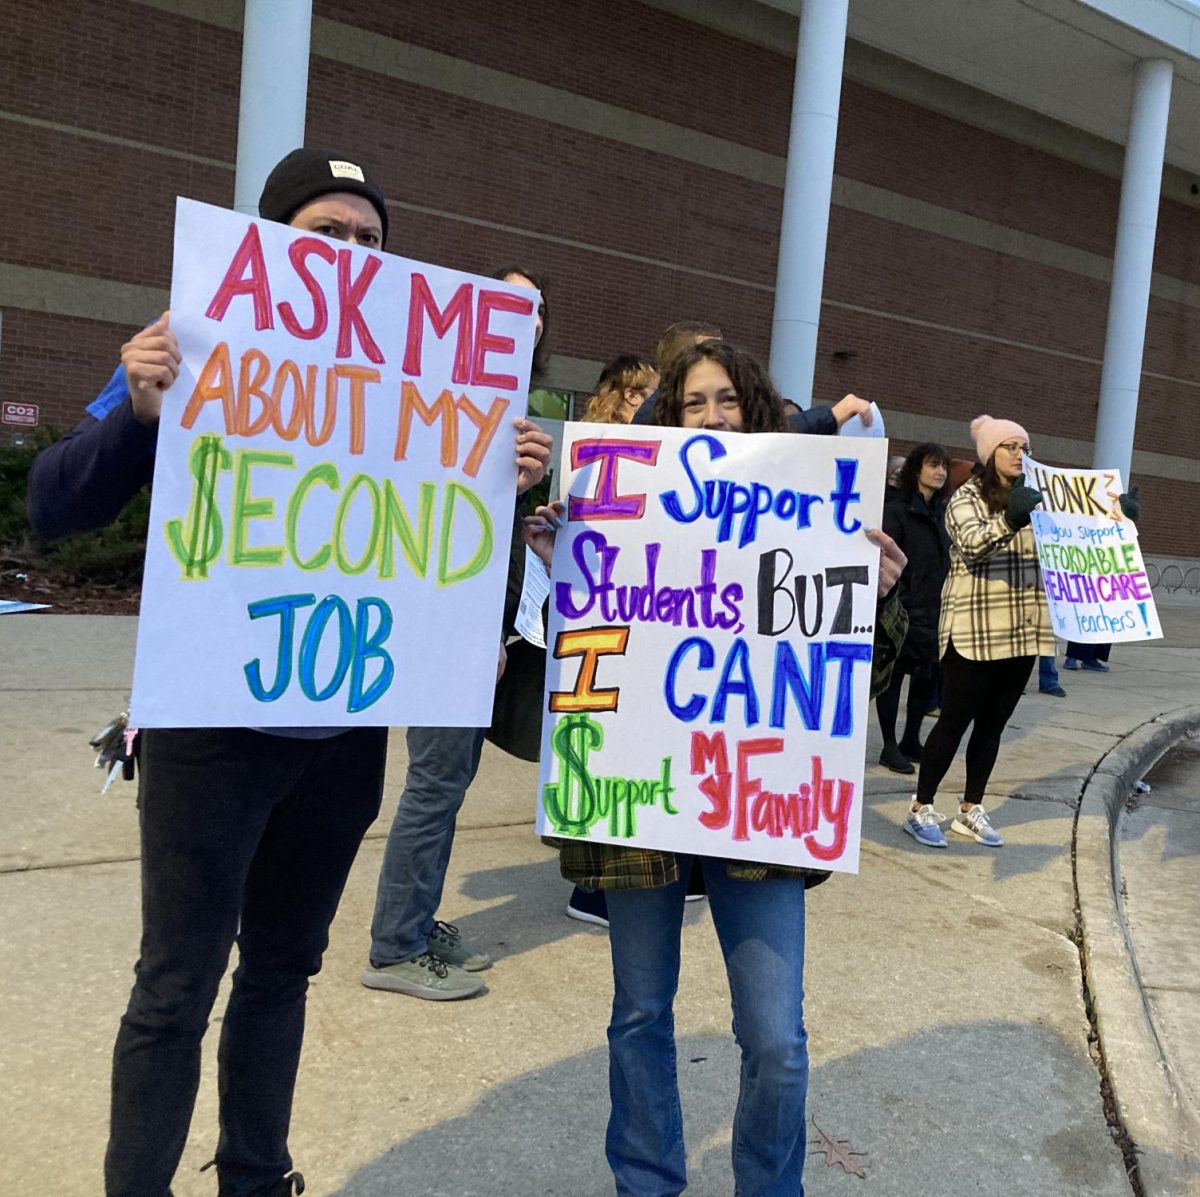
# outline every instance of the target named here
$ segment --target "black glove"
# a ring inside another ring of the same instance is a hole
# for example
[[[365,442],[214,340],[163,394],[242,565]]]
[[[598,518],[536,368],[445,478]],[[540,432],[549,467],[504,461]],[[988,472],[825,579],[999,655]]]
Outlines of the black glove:
[[[1136,525],[1139,519],[1141,511],[1141,503],[1138,486],[1134,486],[1130,491],[1120,494],[1118,500],[1123,514]]]
[[[1008,498],[1005,517],[1010,526],[1016,531],[1028,525],[1034,508],[1042,503],[1042,496],[1040,491],[1023,483],[1017,483],[1013,488]]]

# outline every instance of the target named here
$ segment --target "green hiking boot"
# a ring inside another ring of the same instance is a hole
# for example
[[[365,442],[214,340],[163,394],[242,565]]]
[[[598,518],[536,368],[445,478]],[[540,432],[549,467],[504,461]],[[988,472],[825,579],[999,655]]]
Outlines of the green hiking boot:
[[[469,972],[478,972],[489,968],[493,962],[491,957],[482,951],[464,942],[457,927],[438,920],[427,938],[427,950],[430,955],[443,962]]]
[[[476,976],[425,953],[413,960],[379,966],[372,963],[362,974],[361,981],[365,987],[406,994],[427,1000],[441,1001],[454,1000],[472,996],[485,989],[485,982]]]

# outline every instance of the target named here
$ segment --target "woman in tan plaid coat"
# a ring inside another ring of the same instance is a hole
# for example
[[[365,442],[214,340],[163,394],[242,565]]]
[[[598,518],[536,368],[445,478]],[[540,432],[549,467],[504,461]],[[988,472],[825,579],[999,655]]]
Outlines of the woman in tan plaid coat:
[[[951,567],[943,588],[939,632],[943,675],[942,714],[924,744],[916,795],[902,827],[924,846],[947,847],[933,800],[968,727],[973,726],[966,753],[966,785],[951,830],[988,846],[999,847],[1004,841],[991,824],[982,802],[1006,723],[1011,717],[1038,656],[1055,652],[1047,601],[1044,595],[1030,517],[1042,496],[1022,482],[1023,457],[1029,450],[1027,431],[1015,422],[980,416],[969,426],[984,472],[966,482],[954,495],[946,511],[946,527],[951,543]]]

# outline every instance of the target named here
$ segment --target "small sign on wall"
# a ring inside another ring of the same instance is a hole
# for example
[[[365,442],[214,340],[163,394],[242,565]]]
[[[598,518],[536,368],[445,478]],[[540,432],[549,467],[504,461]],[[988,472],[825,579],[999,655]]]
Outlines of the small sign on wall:
[[[37,427],[39,422],[39,407],[35,404],[6,401],[0,404],[0,423],[7,425],[26,427]]]

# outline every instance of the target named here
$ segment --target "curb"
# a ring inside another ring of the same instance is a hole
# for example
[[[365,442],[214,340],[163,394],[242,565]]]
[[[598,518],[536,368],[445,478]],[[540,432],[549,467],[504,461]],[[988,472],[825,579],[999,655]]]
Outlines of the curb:
[[[1200,1114],[1176,1086],[1150,1016],[1124,914],[1120,876],[1120,826],[1133,785],[1173,744],[1200,731],[1200,707],[1189,707],[1161,715],[1125,737],[1098,764],[1083,788],[1075,833],[1075,879],[1081,919],[1083,960],[1103,1058],[1119,1116],[1137,1151],[1142,1191],[1147,1197],[1178,1197],[1200,1193]]]

